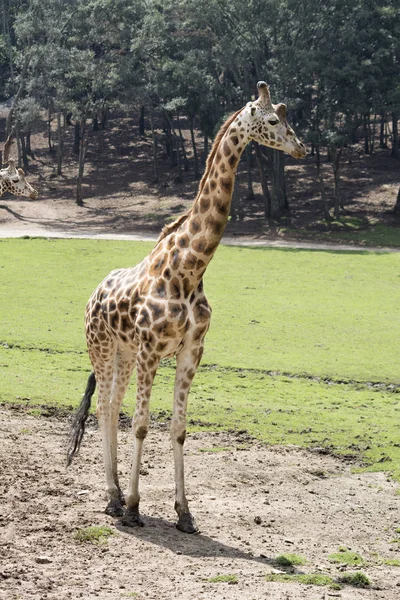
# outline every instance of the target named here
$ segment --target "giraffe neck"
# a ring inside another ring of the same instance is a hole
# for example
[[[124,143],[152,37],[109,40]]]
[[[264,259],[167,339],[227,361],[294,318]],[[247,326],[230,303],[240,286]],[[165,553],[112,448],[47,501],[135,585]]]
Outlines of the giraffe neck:
[[[186,253],[193,256],[193,261],[198,267],[190,270],[194,273],[191,276],[200,280],[208,264],[211,260],[221,240],[225,229],[229,214],[237,166],[244,149],[249,140],[243,132],[238,130],[238,116],[232,123],[222,138],[216,149],[211,163],[205,176],[202,181],[201,187],[188,218],[177,233],[177,243],[186,246]]]

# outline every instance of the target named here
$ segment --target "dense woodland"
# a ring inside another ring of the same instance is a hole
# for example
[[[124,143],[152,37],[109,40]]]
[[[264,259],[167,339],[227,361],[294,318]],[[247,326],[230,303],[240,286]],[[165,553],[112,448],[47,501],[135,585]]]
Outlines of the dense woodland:
[[[273,100],[286,102],[290,121],[299,136],[306,141],[316,162],[317,177],[326,220],[339,217],[341,210],[341,166],[345,149],[355,144],[366,154],[385,152],[392,161],[400,158],[398,123],[400,115],[400,0],[177,0],[0,0],[2,9],[0,44],[0,101],[10,105],[6,126],[3,162],[7,162],[11,144],[16,143],[20,165],[28,171],[35,152],[30,136],[47,120],[49,149],[55,153],[58,174],[62,174],[67,130],[74,129],[74,151],[77,156],[77,203],[82,205],[82,182],[86,155],[93,131],[107,127],[110,115],[137,115],[140,135],[151,135],[153,146],[153,178],[158,179],[158,147],[164,146],[178,182],[189,168],[192,177],[199,178],[208,147],[224,118],[252,98],[258,80],[267,80],[273,91]],[[265,218],[279,218],[288,208],[285,184],[284,156],[280,152],[258,147],[254,142],[248,149],[245,161],[257,165],[265,202]],[[333,201],[328,197],[321,164],[321,159],[330,161],[334,179]],[[251,169],[248,168],[248,194],[252,193]],[[400,192],[393,210],[400,213]],[[189,138],[182,135],[183,128],[191,132]],[[199,131],[203,141],[200,152]]]

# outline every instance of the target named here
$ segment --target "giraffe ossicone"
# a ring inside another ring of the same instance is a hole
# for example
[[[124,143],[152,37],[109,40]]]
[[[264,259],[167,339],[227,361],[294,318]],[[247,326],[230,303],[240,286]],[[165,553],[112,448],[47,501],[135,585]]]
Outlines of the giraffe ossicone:
[[[106,511],[109,515],[122,517],[122,523],[129,526],[143,525],[139,510],[139,475],[143,443],[148,431],[150,394],[157,369],[162,358],[176,356],[176,370],[172,416],[170,433],[173,447],[176,486],[175,507],[178,517],[177,528],[189,534],[198,531],[185,494],[183,447],[186,435],[186,418],[188,394],[203,353],[204,340],[210,324],[211,310],[203,290],[202,277],[221,240],[228,218],[237,164],[246,145],[252,140],[300,158],[306,156],[306,149],[287,122],[285,104],[272,105],[267,83],[258,82],[259,97],[231,116],[220,129],[207,160],[206,169],[200,183],[197,196],[190,210],[174,223],[164,228],[155,247],[137,266],[112,271],[91,295],[86,310],[86,334],[89,354],[93,367],[83,399],[73,421],[68,452],[68,465],[79,449],[96,384],[98,388],[97,412],[102,438],[108,500]],[[117,470],[117,438],[118,418],[123,398],[135,366],[137,370],[136,407],[132,423],[134,442],[132,468],[125,508]]]
[[[7,192],[17,196],[21,196],[28,197],[32,199],[37,199],[38,193],[26,180],[24,171],[20,168],[16,168],[14,159],[10,159],[7,167],[0,170],[0,196]]]

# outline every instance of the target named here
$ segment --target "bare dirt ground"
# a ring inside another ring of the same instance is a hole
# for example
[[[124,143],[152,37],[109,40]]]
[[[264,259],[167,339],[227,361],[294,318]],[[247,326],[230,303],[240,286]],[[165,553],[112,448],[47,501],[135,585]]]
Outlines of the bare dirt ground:
[[[73,598],[116,600],[130,598],[157,600],[210,600],[314,600],[318,599],[369,600],[398,600],[400,592],[400,568],[383,564],[383,559],[398,559],[398,544],[391,542],[399,525],[399,503],[395,485],[381,473],[352,474],[351,465],[331,456],[294,448],[267,447],[242,434],[203,432],[189,435],[186,445],[187,488],[192,509],[202,532],[194,536],[182,534],[174,526],[173,496],[174,492],[172,453],[166,424],[154,422],[146,442],[141,483],[141,510],[146,523],[144,528],[128,529],[104,514],[104,479],[99,433],[93,424],[89,427],[80,455],[67,471],[65,464],[65,446],[69,418],[61,414],[38,418],[29,414],[27,408],[13,408],[0,408],[1,534],[0,599],[5,600],[61,600]],[[357,569],[331,563],[327,557],[342,545],[357,552],[367,561],[361,569],[372,581],[366,590],[346,585],[340,591],[311,584],[267,582],[265,575],[272,572],[326,573],[334,579]],[[107,525],[115,532],[103,543],[79,542],[75,537],[77,530],[94,525]],[[121,480],[125,488],[128,479],[132,438],[128,427],[120,430],[120,460]],[[297,553],[308,559],[305,567],[283,568],[274,563],[276,556],[285,553]],[[209,580],[222,575],[237,575],[237,584]]]

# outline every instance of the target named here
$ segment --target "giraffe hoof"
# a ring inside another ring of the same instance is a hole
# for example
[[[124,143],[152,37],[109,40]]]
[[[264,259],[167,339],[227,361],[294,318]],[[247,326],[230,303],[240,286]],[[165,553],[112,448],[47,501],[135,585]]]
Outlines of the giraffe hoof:
[[[178,522],[176,525],[177,529],[185,533],[192,534],[198,533],[199,531],[194,518],[189,511],[186,513],[182,513],[179,517]]]
[[[124,512],[121,501],[119,499],[117,500],[113,499],[115,500],[110,500],[110,501],[106,507],[105,512],[107,514],[113,517],[119,517],[123,516]]]
[[[132,527],[143,527],[145,523],[144,522],[139,513],[138,510],[131,510],[127,509],[122,516],[121,520],[120,518],[120,523],[125,526]]]

